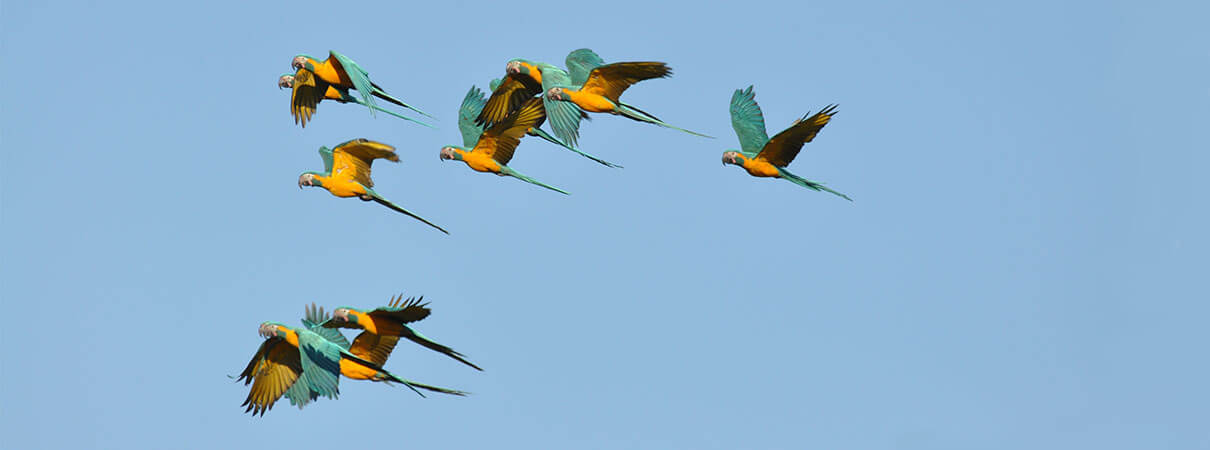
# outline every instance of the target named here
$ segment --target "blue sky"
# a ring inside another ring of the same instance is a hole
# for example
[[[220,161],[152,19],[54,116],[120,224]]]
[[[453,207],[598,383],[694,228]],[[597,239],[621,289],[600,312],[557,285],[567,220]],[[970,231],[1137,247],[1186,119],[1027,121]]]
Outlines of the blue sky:
[[[5,95],[0,103],[1,302],[10,319],[0,329],[0,443],[7,448],[219,448],[407,445],[420,448],[1210,448],[1205,278],[1210,218],[1205,207],[1210,81],[1206,4],[1172,3],[738,3],[724,7],[685,2],[534,5],[463,2],[381,2],[339,12],[326,3],[65,3],[9,1],[0,6]],[[624,98],[671,123],[719,137],[715,141],[603,115],[582,126],[582,148],[626,167],[613,171],[539,141],[524,140],[511,166],[573,193],[568,197],[438,160],[440,146],[459,143],[455,109],[471,84],[485,87],[515,57],[561,64],[568,51],[589,46],[609,61],[659,60],[670,64],[673,78],[640,83]],[[398,292],[426,296],[435,313],[416,328],[487,369],[480,373],[417,346],[400,345],[386,368],[411,379],[471,391],[473,396],[420,398],[403,388],[345,380],[339,401],[323,400],[300,411],[283,402],[261,419],[241,413],[246,387],[231,382],[261,341],[255,327],[264,319],[296,324],[305,304],[377,306]],[[839,114],[789,168],[850,195],[855,203],[719,166],[722,150],[737,147],[726,106],[733,90],[753,83],[772,134],[806,112],[838,102]],[[434,131],[350,105],[324,103],[306,130],[294,125],[276,80],[296,53],[324,54],[331,48],[357,59],[380,85],[440,119]],[[450,230],[450,237],[373,204],[295,188],[298,173],[323,168],[315,149],[359,136],[395,144],[403,162],[375,168],[376,190]]]

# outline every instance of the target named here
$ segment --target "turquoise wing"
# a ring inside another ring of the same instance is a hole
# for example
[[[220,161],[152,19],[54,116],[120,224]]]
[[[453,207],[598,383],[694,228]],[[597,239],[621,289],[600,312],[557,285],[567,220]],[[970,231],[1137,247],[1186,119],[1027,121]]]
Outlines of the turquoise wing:
[[[337,329],[324,327],[324,324],[329,321],[331,317],[324,311],[322,307],[318,307],[313,303],[305,309],[305,314],[302,323],[307,329],[320,335],[329,341],[337,344],[343,349],[348,349],[350,344],[346,337]]]
[[[761,151],[769,140],[762,112],[754,98],[753,85],[746,89],[737,89],[733,94],[730,105],[730,112],[733,127],[740,141],[742,152],[752,158]]]
[[[591,71],[595,68],[605,64],[604,60],[592,50],[587,48],[576,49],[567,55],[565,62],[573,86],[582,86],[588,78]]]
[[[318,398],[318,393],[310,388],[301,377],[287,389],[284,395],[292,405],[296,406],[301,409],[312,401]]]
[[[491,80],[489,83],[489,91],[490,91],[494,92],[499,86],[501,84],[503,80],[499,78],[498,78]]]
[[[543,94],[553,87],[571,87],[571,80],[567,72],[552,65],[543,63],[538,65],[542,72],[543,92],[542,98],[544,103],[547,119],[554,134],[563,142],[571,146],[578,146],[578,130],[583,112],[572,102],[552,100]]]
[[[323,161],[324,165],[324,172],[330,174],[333,168],[333,150],[325,146],[321,146],[319,149],[319,153]]]
[[[338,386],[341,355],[343,351],[338,345],[309,330],[294,328],[299,338],[299,347],[303,372],[298,381],[304,382],[318,396],[335,398],[339,395]]]
[[[475,120],[483,109],[486,102],[485,95],[479,88],[473,85],[464,98],[459,110],[458,124],[463,140],[464,147],[469,148],[473,148],[477,143],[484,129],[483,126],[476,124]],[[494,83],[499,84],[500,80],[496,79]]]
[[[369,105],[376,106],[373,95],[374,90],[367,71],[363,69],[351,59],[335,51],[330,51],[330,58],[335,59],[340,68],[344,71],[361,97],[364,104]],[[374,109],[370,108],[373,114]]]

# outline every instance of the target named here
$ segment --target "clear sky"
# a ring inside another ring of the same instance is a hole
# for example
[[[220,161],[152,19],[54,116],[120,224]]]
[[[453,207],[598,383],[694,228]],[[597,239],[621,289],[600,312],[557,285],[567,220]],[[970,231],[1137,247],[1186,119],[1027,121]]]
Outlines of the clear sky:
[[[1207,359],[1207,170],[1210,166],[1210,61],[1207,3],[915,2],[658,3],[290,2],[255,7],[244,2],[16,2],[0,5],[4,95],[0,101],[3,345],[0,351],[0,444],[6,448],[492,448],[833,449],[1210,448],[1210,363]],[[665,60],[675,75],[637,84],[623,98],[671,123],[718,137],[705,139],[616,117],[598,116],[581,128],[581,147],[626,167],[611,170],[537,140],[523,140],[512,167],[573,193],[569,197],[437,159],[440,146],[459,143],[455,112],[466,90],[503,74],[506,60],[518,57],[561,64],[568,51],[590,46],[608,61]],[[480,373],[418,346],[401,343],[386,367],[408,378],[472,392],[473,396],[420,398],[403,387],[343,380],[340,398],[297,409],[283,401],[261,419],[242,413],[247,387],[232,382],[261,342],[255,327],[265,319],[297,324],[305,304],[378,306],[400,291],[430,299],[434,313],[416,328],[486,368]],[[732,91],[753,83],[772,135],[806,112],[837,102],[840,112],[789,168],[852,196],[853,202],[719,165],[722,151],[737,147],[727,108]],[[434,131],[351,105],[324,103],[304,130],[288,114],[289,93],[274,86],[296,53],[323,55],[332,48],[353,57],[387,90],[440,118]],[[316,149],[360,136],[397,145],[402,163],[375,165],[376,190],[450,230],[449,237],[376,205],[295,187],[299,172],[323,169]]]

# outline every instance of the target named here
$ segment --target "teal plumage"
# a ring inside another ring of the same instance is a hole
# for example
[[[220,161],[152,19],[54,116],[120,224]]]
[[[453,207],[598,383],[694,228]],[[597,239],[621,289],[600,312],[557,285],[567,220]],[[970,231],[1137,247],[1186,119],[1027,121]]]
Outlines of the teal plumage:
[[[746,90],[736,90],[731,99],[730,108],[732,125],[739,139],[742,152],[751,158],[756,156],[769,140],[762,111],[754,98],[753,86],[749,86]]]
[[[559,140],[539,127],[535,127],[526,134],[535,136],[601,164],[613,168],[623,168],[623,166],[606,161],[594,155],[582,151]],[[473,111],[476,118],[486,102],[481,101],[476,105],[468,105],[467,101],[470,100],[471,94],[469,92],[467,97],[463,103],[463,109],[460,110],[460,126],[463,130],[464,140],[465,146],[469,147],[473,146],[475,141],[465,141],[466,131],[469,126],[463,126],[463,117],[466,112]],[[489,90],[494,91],[501,83],[502,79],[493,79],[489,84]],[[471,117],[470,124],[474,126],[474,117]],[[481,127],[476,127],[477,130],[481,133],[483,128]],[[478,93],[480,100],[482,100],[483,93]],[[479,135],[475,135],[476,142]],[[477,88],[471,88],[477,90]]]
[[[459,129],[463,139],[463,146],[467,148],[473,148],[476,144],[485,127],[476,123],[476,119],[482,110],[486,102],[485,95],[478,87],[472,86],[464,98],[459,109],[458,123]],[[495,84],[499,85],[499,80],[494,80]],[[495,85],[491,89],[495,90]]]
[[[571,84],[576,87],[582,86],[587,80],[590,72],[597,67],[604,65],[606,63],[600,56],[590,49],[586,48],[571,51],[564,61],[571,79]]]
[[[577,146],[580,122],[583,112],[575,103],[556,101],[543,95],[543,100],[546,111],[546,115],[554,135],[558,137],[560,141],[565,142],[570,146]],[[538,63],[537,65],[542,74],[542,88],[543,92],[555,87],[566,87],[571,85],[571,79],[566,71],[553,65],[545,63]]]

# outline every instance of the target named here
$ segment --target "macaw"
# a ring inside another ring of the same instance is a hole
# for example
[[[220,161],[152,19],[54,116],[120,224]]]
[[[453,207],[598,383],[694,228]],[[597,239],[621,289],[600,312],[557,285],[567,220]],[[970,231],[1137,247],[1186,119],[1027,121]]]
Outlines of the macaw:
[[[278,88],[292,88],[291,107],[291,113],[296,123],[304,127],[314,113],[319,102],[325,99],[334,100],[340,103],[356,103],[381,112],[431,128],[435,128],[431,125],[399,114],[372,104],[366,103],[349,94],[349,89],[337,87],[319,79],[309,70],[302,68],[291,74],[287,73],[280,76],[278,82]]]
[[[729,104],[732,124],[741,144],[741,150],[726,150],[722,157],[723,165],[732,164],[744,168],[751,176],[782,178],[804,187],[818,191],[827,191],[850,201],[852,199],[819,183],[797,176],[784,169],[796,156],[806,142],[810,142],[836,113],[836,105],[830,105],[813,115],[807,114],[771,139],[767,135],[763,115],[759,106],[754,99],[753,85],[745,89],[736,89]]]
[[[298,186],[318,186],[327,190],[333,195],[339,197],[357,197],[364,201],[372,200],[391,209],[416,219],[449,235],[446,230],[407,210],[386,199],[372,189],[373,183],[370,177],[372,161],[376,159],[385,159],[392,162],[400,161],[392,146],[363,138],[351,140],[337,145],[333,150],[324,146],[319,148],[319,152],[324,163],[325,172],[308,171],[301,174],[298,180]]]
[[[322,62],[308,55],[302,54],[295,56],[292,60],[291,66],[296,71],[304,68],[312,73],[325,82],[334,86],[347,89],[351,88],[357,90],[362,99],[361,103],[368,106],[375,105],[374,96],[431,118],[432,116],[388,94],[379,86],[371,81],[367,72],[348,57],[331,50],[329,57]]]
[[[252,385],[249,395],[241,406],[246,406],[245,412],[262,415],[271,408],[281,396],[286,395],[292,403],[302,405],[321,396],[335,399],[339,396],[338,384],[340,374],[351,379],[401,383],[419,393],[416,388],[454,395],[464,396],[465,392],[413,382],[387,372],[379,366],[354,355],[319,334],[306,329],[291,327],[275,322],[263,322],[258,328],[258,332],[265,340],[237,380]]]
[[[544,83],[545,97],[560,102],[573,103],[584,111],[620,115],[637,121],[649,123],[686,132],[695,135],[709,138],[713,137],[667,124],[656,117],[620,100],[620,95],[631,86],[643,80],[669,77],[672,70],[663,62],[624,62],[607,64],[589,49],[579,49],[569,54],[566,62],[571,72],[567,83]]]
[[[570,194],[558,188],[548,185],[515,171],[506,165],[511,159],[521,139],[529,129],[539,127],[545,118],[543,102],[536,98],[530,99],[517,111],[485,130],[471,121],[461,119],[465,117],[478,116],[474,109],[480,105],[474,102],[473,96],[468,94],[460,109],[460,129],[463,139],[464,147],[446,146],[440,150],[440,160],[457,160],[462,161],[475,171],[496,173],[501,176],[509,176],[565,194]]]
[[[576,153],[608,167],[615,168],[622,168],[622,166],[611,163],[593,155],[587,153],[560,141],[556,138],[540,128],[534,127],[526,132],[526,135],[539,137],[549,142]],[[481,111],[485,105],[484,94],[476,87],[472,86],[471,90],[464,99],[463,103],[464,107],[469,101],[474,103],[471,109]],[[493,79],[489,84],[489,91],[495,92],[504,81],[501,79]],[[460,110],[459,123],[462,128],[463,118],[462,110]],[[476,117],[469,117],[470,123],[469,127],[474,125]]]
[[[424,299],[409,298],[404,301],[401,296],[396,296],[385,306],[366,311],[350,307],[341,307],[334,310],[331,318],[316,324],[331,330],[342,328],[360,329],[364,331],[357,336],[348,350],[353,354],[380,365],[385,364],[385,359],[393,349],[401,336],[428,349],[436,351],[478,370],[483,369],[466,360],[463,355],[448,347],[435,342],[410,328],[407,324],[426,318],[431,312],[427,305],[419,302]],[[313,308],[308,314],[316,318],[322,317],[322,311],[317,315],[312,315]]]
[[[506,75],[503,81],[492,93],[476,120],[477,124],[489,127],[504,120],[518,109],[530,98],[541,95],[549,87],[566,85],[571,82],[567,72],[553,65],[544,63],[535,63],[521,59],[512,59],[506,65]],[[579,124],[581,119],[589,117],[574,104],[556,102],[543,98],[545,110],[555,136],[562,142],[573,147],[577,146]]]

